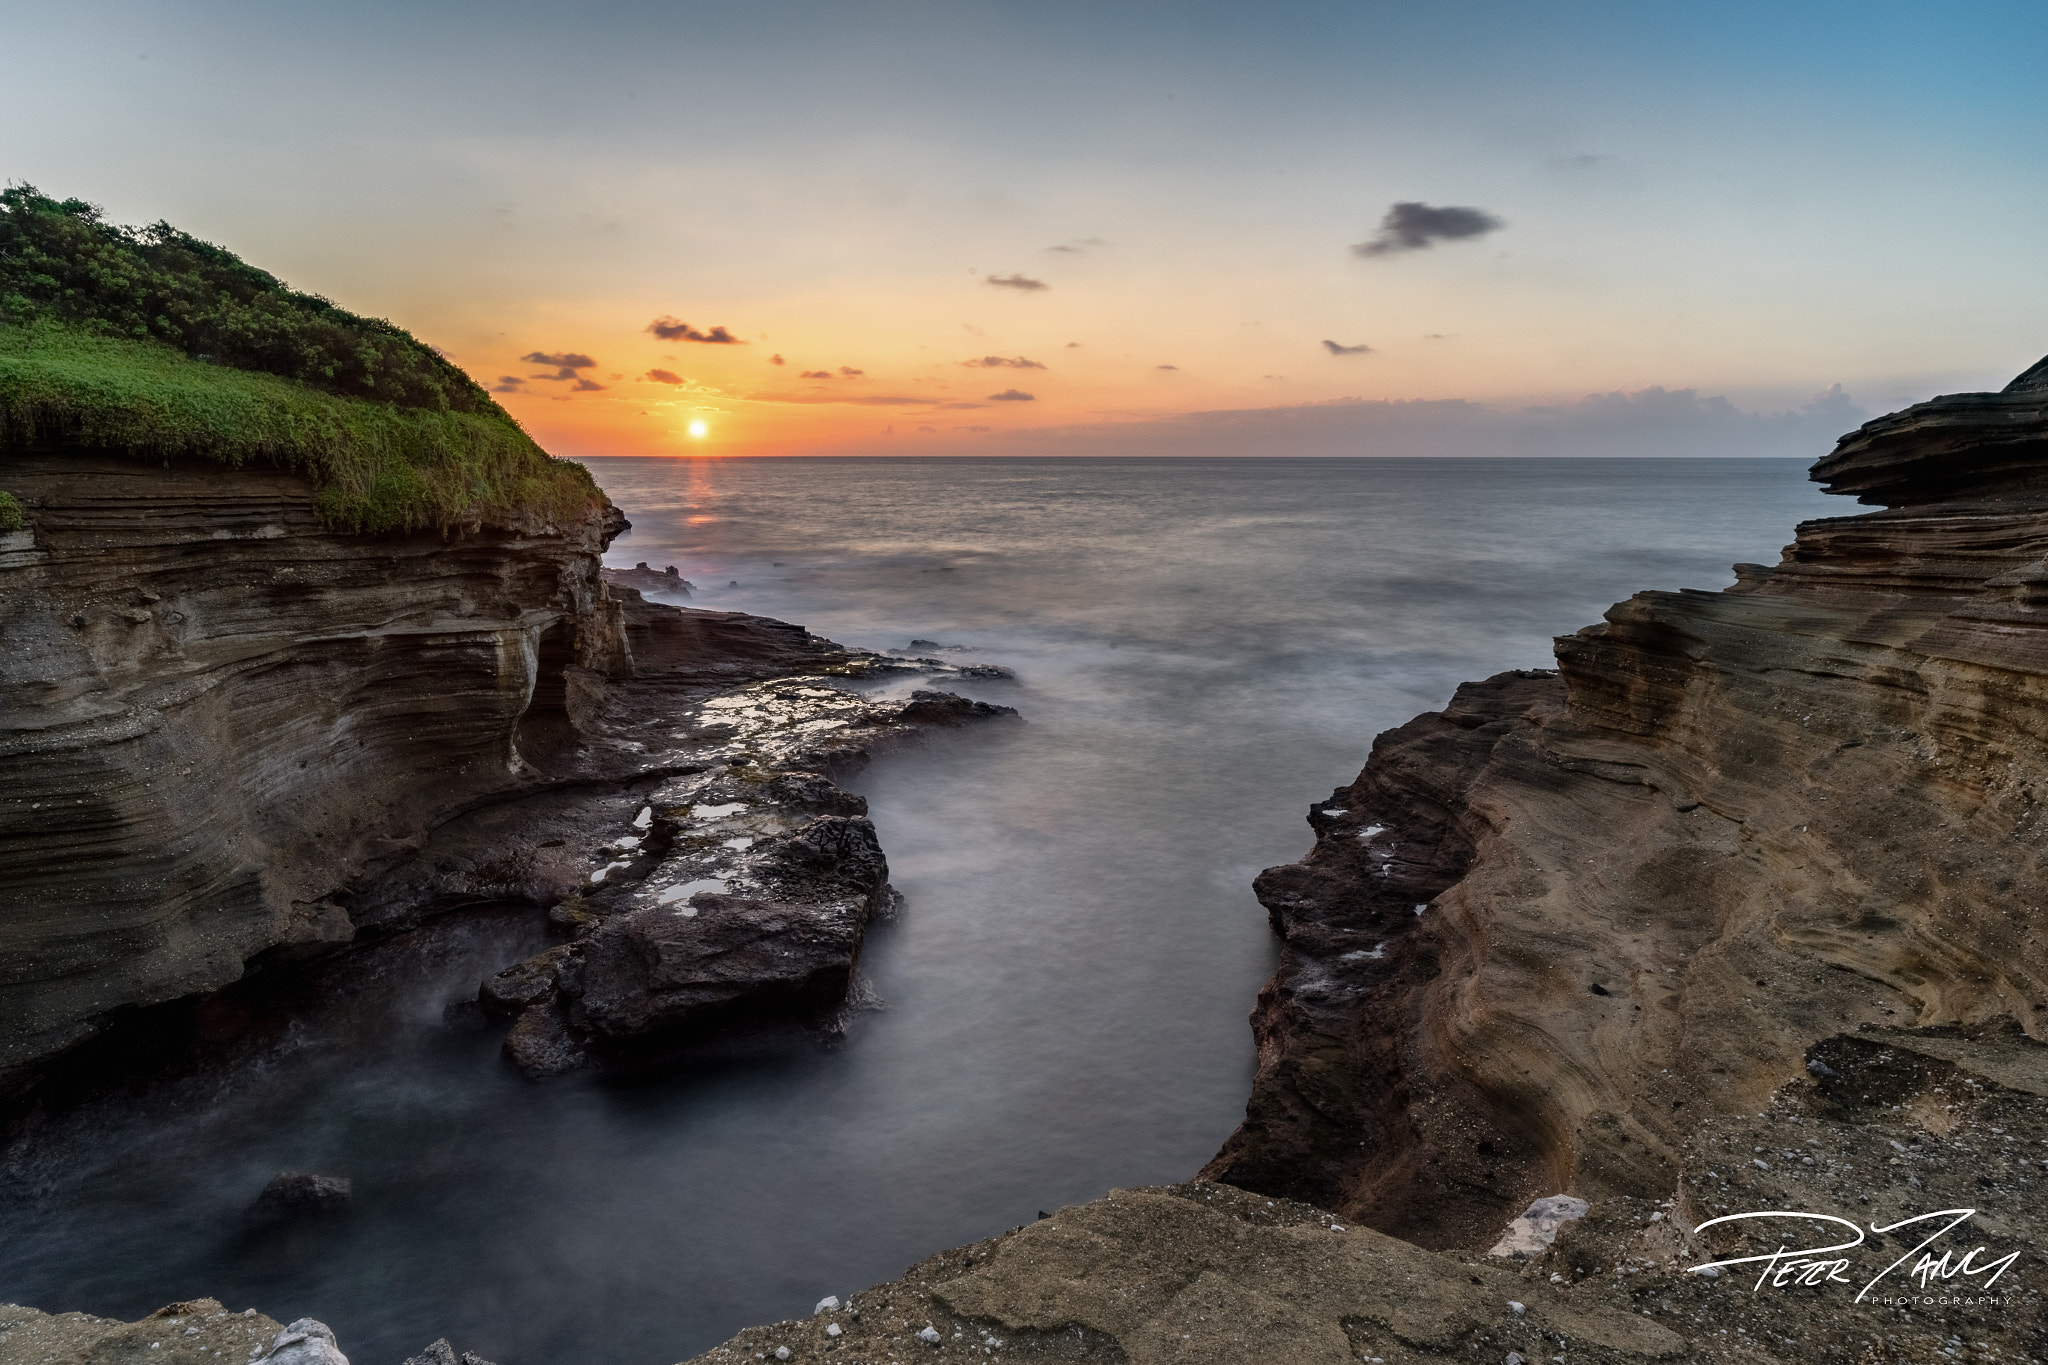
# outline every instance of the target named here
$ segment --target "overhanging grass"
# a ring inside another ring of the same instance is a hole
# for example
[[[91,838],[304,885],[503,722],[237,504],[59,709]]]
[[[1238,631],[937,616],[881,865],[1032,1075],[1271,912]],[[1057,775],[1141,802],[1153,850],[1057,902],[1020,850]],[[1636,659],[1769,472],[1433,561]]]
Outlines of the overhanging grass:
[[[161,457],[196,456],[236,467],[257,460],[301,471],[315,483],[320,515],[337,528],[366,532],[437,529],[446,533],[475,520],[507,525],[539,515],[565,527],[603,497],[582,465],[549,458],[502,409],[483,412],[411,409],[328,393],[274,375],[202,363],[161,342],[109,337],[76,325],[43,320],[0,329],[0,445],[42,440]]]

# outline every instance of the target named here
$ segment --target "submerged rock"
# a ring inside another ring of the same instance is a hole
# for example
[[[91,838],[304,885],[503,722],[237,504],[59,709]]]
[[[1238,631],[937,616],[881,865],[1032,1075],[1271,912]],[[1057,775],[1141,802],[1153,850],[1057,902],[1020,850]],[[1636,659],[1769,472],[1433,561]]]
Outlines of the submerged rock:
[[[332,1215],[347,1210],[352,1198],[352,1182],[348,1177],[328,1174],[293,1172],[278,1172],[267,1184],[250,1207],[250,1217],[264,1221],[279,1221]]]

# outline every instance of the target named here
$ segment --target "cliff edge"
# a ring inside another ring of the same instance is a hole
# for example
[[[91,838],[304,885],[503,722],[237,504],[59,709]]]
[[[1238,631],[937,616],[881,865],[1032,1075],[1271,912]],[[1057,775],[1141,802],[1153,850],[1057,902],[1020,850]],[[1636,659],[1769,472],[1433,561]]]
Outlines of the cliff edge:
[[[1825,1039],[1896,1027],[2039,1039],[2048,1005],[2048,953],[2040,938],[2048,719],[2048,364],[1999,393],[1943,396],[1865,425],[1814,466],[1814,479],[1887,510],[1802,524],[1778,567],[1741,565],[1729,591],[1642,592],[1556,645],[1557,671],[1513,673],[1462,687],[1449,707],[1381,735],[1360,778],[1311,811],[1312,853],[1257,880],[1284,955],[1254,1014],[1260,1064],[1246,1119],[1204,1175],[1331,1209],[1431,1247],[1484,1247],[1531,1198],[1566,1190],[1593,1201],[1669,1195],[1688,1139],[1704,1123],[1753,1112],[1807,1069]]]

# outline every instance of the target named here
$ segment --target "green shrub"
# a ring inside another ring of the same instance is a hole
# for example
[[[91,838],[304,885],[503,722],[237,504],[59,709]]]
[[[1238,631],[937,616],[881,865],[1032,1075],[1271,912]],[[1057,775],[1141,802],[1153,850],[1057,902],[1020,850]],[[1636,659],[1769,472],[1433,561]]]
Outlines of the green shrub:
[[[303,472],[315,483],[321,516],[336,527],[367,532],[435,528],[447,532],[475,519],[499,523],[534,514],[567,524],[602,496],[582,465],[549,458],[502,409],[474,412],[406,408],[328,393],[288,379],[199,362],[158,341],[121,339],[49,320],[0,330],[0,443],[17,446],[33,441],[122,450],[151,457],[199,456],[233,466],[265,460]]]
[[[110,336],[163,341],[189,356],[229,367],[275,374],[336,394],[381,400],[405,408],[487,413],[497,406],[480,386],[429,347],[387,321],[357,316],[318,296],[301,293],[229,252],[160,222],[140,229],[107,224],[98,207],[76,199],[52,200],[26,184],[0,190],[0,324],[52,319]]]
[[[232,254],[161,223],[139,229],[106,224],[98,207],[76,200],[55,201],[24,185],[0,190],[0,445],[40,441],[116,449],[159,457],[198,456],[233,466],[260,459],[304,472],[316,484],[322,517],[336,526],[369,532],[434,528],[447,532],[476,519],[501,523],[538,515],[565,524],[604,499],[582,466],[549,458],[478,384],[433,350],[391,323],[352,314],[317,296],[300,293]]]
[[[27,523],[25,511],[19,500],[11,493],[0,489],[0,533],[19,531],[25,528]]]

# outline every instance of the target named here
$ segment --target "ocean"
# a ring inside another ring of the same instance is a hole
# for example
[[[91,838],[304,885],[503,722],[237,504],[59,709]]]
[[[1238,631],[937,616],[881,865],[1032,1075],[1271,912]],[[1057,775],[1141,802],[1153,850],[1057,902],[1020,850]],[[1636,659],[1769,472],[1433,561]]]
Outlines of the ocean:
[[[697,587],[690,605],[779,616],[849,645],[1004,664],[1018,676],[958,688],[1018,708],[1022,723],[965,728],[883,757],[847,785],[867,797],[906,907],[871,935],[863,967],[878,1001],[835,1047],[787,1041],[740,1049],[654,1080],[522,1083],[497,1058],[496,1037],[443,1029],[441,1005],[541,941],[532,913],[502,913],[435,930],[366,986],[309,995],[309,1013],[276,1048],[220,1074],[101,1104],[49,1126],[0,1162],[0,1300],[128,1318],[199,1295],[332,1324],[355,1365],[393,1365],[440,1335],[501,1365],[666,1365],[753,1323],[808,1314],[816,1300],[896,1276],[917,1259],[1111,1189],[1189,1178],[1242,1115],[1253,1059],[1246,1017],[1274,954],[1251,878],[1309,848],[1305,810],[1358,772],[1376,732],[1445,702],[1459,681],[1550,662],[1550,643],[1636,590],[1726,587],[1735,560],[1775,561],[1799,519],[1855,510],[1808,485],[1802,462],[1777,460],[787,459],[589,460],[633,525],[606,562],[676,567]],[[237,1216],[271,1173],[287,1167],[350,1173],[358,1201],[345,1223],[255,1238]]]

